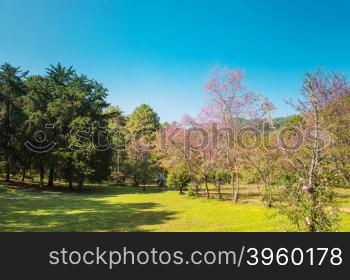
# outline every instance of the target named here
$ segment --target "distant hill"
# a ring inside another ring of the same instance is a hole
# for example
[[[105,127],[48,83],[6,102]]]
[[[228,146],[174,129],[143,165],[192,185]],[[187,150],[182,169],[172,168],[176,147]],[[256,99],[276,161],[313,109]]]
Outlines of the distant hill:
[[[275,128],[278,129],[284,126],[296,116],[292,115],[290,116],[273,118],[272,121]],[[258,126],[260,129],[264,126],[265,131],[268,130],[269,130],[270,125],[268,121],[266,120],[260,120]],[[249,125],[249,120],[243,119],[244,118],[241,118],[237,119],[239,123],[246,125]]]
[[[295,116],[292,115],[291,116],[283,117],[272,118],[274,119],[272,120],[275,127],[278,129],[282,127]]]

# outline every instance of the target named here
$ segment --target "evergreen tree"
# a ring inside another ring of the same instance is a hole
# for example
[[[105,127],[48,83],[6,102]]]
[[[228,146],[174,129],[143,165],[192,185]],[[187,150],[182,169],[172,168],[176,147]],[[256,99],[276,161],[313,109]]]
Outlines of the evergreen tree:
[[[24,72],[18,67],[14,67],[7,63],[0,66],[0,122],[1,144],[2,154],[6,175],[6,181],[10,180],[11,167],[16,167],[12,164],[15,160],[16,150],[18,146],[16,143],[16,134],[20,131],[20,127],[23,121],[23,115],[21,103],[22,99],[26,92],[25,87],[24,80],[28,72]]]
[[[127,166],[128,174],[132,176],[135,184],[137,187],[142,182],[145,190],[146,182],[150,180],[152,176],[158,169],[158,164],[151,149],[154,149],[155,133],[160,127],[159,116],[149,105],[143,104],[136,108],[129,118],[126,124],[126,128],[128,132],[127,152],[128,156]]]

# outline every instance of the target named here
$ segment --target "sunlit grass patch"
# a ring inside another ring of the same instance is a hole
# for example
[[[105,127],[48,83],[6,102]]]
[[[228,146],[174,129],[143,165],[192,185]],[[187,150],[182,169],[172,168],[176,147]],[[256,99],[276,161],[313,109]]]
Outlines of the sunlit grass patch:
[[[264,207],[261,203],[249,202],[234,204],[229,201],[222,201],[211,199],[189,197],[174,191],[167,191],[159,192],[154,188],[144,192],[140,188],[130,187],[117,187],[113,186],[98,192],[75,193],[63,192],[39,192],[35,190],[23,189],[12,189],[0,187],[0,231],[162,231],[227,232],[242,231],[246,232],[267,231],[291,231],[295,230],[284,217],[274,215],[277,210]],[[350,214],[342,213],[341,231],[350,231]]]

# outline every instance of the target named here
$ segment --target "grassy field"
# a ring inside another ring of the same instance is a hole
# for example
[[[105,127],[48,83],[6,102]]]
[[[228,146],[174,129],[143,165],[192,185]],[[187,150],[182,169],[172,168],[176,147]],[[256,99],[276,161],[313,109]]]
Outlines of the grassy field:
[[[251,191],[251,188],[243,189],[243,197],[242,202],[235,205],[228,201],[208,200],[204,198],[192,198],[174,191],[167,191],[159,192],[154,188],[149,188],[146,192],[134,187],[126,187],[106,186],[99,190],[95,188],[81,193],[73,193],[57,191],[42,191],[34,189],[25,189],[17,187],[0,187],[0,231],[147,231],[151,232],[156,231],[168,232],[193,231],[207,232],[211,231],[222,232],[227,231],[231,232],[238,231],[250,232],[257,231],[291,231],[295,230],[282,216],[274,216],[275,210],[266,208],[254,198],[256,193]],[[350,231],[350,214],[345,211],[341,214],[341,231]],[[350,190],[342,190],[339,205],[344,208],[350,207]]]

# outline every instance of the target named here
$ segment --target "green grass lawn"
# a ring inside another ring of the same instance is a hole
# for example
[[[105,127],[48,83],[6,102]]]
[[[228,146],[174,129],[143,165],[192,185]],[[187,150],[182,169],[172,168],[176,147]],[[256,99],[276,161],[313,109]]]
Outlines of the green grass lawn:
[[[228,201],[208,200],[204,198],[192,198],[174,191],[167,191],[159,192],[151,188],[144,192],[138,188],[132,187],[122,187],[108,186],[99,191],[93,191],[78,193],[51,191],[41,191],[34,189],[0,187],[0,231],[148,231],[177,231],[196,231],[204,232],[213,231],[222,232],[227,231],[231,232],[240,231],[250,232],[255,231],[293,231],[293,227],[282,216],[272,217],[276,210],[266,208],[260,203],[254,202],[234,204]],[[341,231],[350,231],[350,213],[342,213]]]

